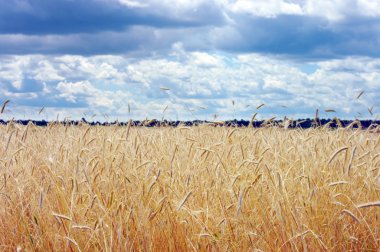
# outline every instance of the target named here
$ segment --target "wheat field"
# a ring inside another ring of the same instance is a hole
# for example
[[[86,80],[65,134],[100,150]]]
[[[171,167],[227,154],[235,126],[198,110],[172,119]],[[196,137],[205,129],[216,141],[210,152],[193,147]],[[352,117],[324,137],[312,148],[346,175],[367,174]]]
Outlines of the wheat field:
[[[302,251],[380,251],[380,135],[366,130],[313,128],[309,129],[286,129],[278,127],[256,128],[237,128],[201,126],[193,127],[154,127],[90,126],[86,125],[68,126],[52,124],[48,127],[26,126],[11,123],[0,127],[1,146],[0,151],[0,251]]]

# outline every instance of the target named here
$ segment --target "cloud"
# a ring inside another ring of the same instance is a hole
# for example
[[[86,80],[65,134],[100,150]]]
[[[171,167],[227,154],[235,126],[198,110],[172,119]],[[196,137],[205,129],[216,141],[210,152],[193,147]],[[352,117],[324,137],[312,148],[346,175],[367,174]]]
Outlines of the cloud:
[[[256,52],[285,55],[302,58],[337,58],[350,55],[364,55],[374,57],[379,57],[380,53],[377,49],[380,45],[380,19],[371,17],[359,18],[352,20],[346,20],[336,23],[331,23],[327,20],[320,17],[299,15],[280,15],[275,18],[266,18],[240,14],[234,17],[235,22],[227,27],[219,27],[214,29],[212,34],[214,43],[218,49],[236,52]],[[225,34],[233,34],[228,36]]]
[[[91,96],[95,95],[96,90],[91,84],[89,81],[81,81],[77,82],[60,82],[58,83],[56,88],[59,92],[59,97],[61,97],[70,102],[75,103],[79,95],[80,96]]]
[[[0,0],[0,99],[12,99],[13,111],[5,115],[32,116],[41,106],[46,106],[46,115],[63,114],[81,118],[84,114],[108,115],[120,119],[154,117],[158,118],[211,119],[216,113],[221,120],[235,117],[250,118],[258,104],[267,103],[260,111],[261,117],[290,115],[296,117],[311,117],[316,108],[335,108],[341,117],[369,116],[367,108],[375,105],[374,111],[378,110],[380,71],[380,2],[367,0],[269,0],[265,1],[231,0],[89,0],[59,0],[55,1],[33,0]],[[355,99],[357,93],[365,89],[363,99]],[[160,90],[161,86],[169,87],[168,91]],[[164,116],[162,111],[168,106]]]
[[[254,1],[244,0],[238,0],[227,4],[228,8],[233,12],[238,13],[248,13],[257,16],[265,17],[270,18],[275,17],[280,14],[281,15],[300,15],[303,13],[302,8],[299,4],[284,1],[280,0],[258,0]]]
[[[95,114],[99,115],[106,114],[114,119],[126,120],[131,117],[135,119],[153,118],[190,119],[212,119],[215,114],[221,119],[230,119],[234,117],[248,119],[256,112],[255,107],[262,103],[266,104],[259,112],[259,118],[266,118],[271,116],[312,117],[316,109],[335,108],[340,117],[353,118],[361,114],[362,118],[370,118],[367,108],[374,106],[374,112],[379,114],[380,86],[380,60],[364,57],[347,57],[343,59],[325,60],[317,63],[315,71],[305,73],[296,61],[286,60],[258,54],[234,54],[194,52],[184,50],[181,45],[175,44],[170,58],[159,56],[147,59],[108,55],[102,56],[46,56],[42,55],[24,56],[0,56],[0,100],[11,99],[14,110],[6,114],[9,116],[22,117],[22,108],[36,111],[43,106],[55,117],[60,112],[75,118],[83,118],[83,113],[90,115]],[[358,92],[366,91],[361,99],[356,99]],[[171,90],[166,91],[160,90],[163,85]],[[30,116],[36,119],[39,115],[33,112]],[[164,116],[162,110],[168,106]]]
[[[344,20],[355,18],[366,17],[380,17],[380,4],[378,1],[366,0],[334,0],[332,1],[328,0],[324,0],[314,1],[308,0],[303,6],[305,14],[323,17],[333,22],[338,22]]]
[[[238,0],[236,1],[224,1],[224,7],[235,13],[248,13],[254,16],[259,17],[274,18],[278,16],[285,15],[311,16],[320,17],[329,21],[330,22],[338,22],[347,19],[362,17],[380,17],[380,2],[369,0],[320,0],[316,1],[312,0],[295,0],[291,1],[277,0],[258,0],[254,1],[244,0]]]
[[[222,51],[242,53],[262,53],[309,60],[355,56],[379,57],[380,35],[380,9],[376,1],[356,0],[345,1],[341,0],[302,1],[268,0],[249,1],[245,0],[232,1],[226,0],[166,1],[150,0],[141,1],[111,0],[72,1],[14,0],[10,1],[0,0],[0,40],[1,54],[75,54],[79,55],[128,54],[139,55],[143,57],[155,55],[165,55],[171,51],[171,46],[175,43],[181,43],[185,50],[210,52],[215,51]]]
[[[137,8],[145,8],[150,6],[146,3],[142,3],[137,1],[129,0],[119,0],[119,3],[128,7]]]
[[[78,0],[74,1],[68,0],[57,0],[53,1],[37,0],[0,0],[0,4],[2,7],[0,11],[0,34],[7,34],[41,35],[89,33],[94,33],[108,31],[122,31],[130,26],[137,25],[141,25],[153,27],[181,27],[211,25],[219,24],[223,22],[223,18],[218,8],[214,8],[214,1],[203,1],[198,3],[195,7],[199,8],[199,11],[194,11],[184,4],[174,4],[170,1],[164,2],[160,4],[158,1],[142,1],[90,0]],[[151,8],[140,8],[149,6]]]

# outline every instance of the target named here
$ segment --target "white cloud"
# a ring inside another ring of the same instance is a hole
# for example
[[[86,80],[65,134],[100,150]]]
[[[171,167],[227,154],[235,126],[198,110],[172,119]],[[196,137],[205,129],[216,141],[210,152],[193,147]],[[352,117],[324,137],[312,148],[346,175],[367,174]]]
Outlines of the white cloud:
[[[68,101],[73,102],[75,103],[77,99],[77,95],[92,96],[96,93],[96,89],[93,87],[89,81],[81,81],[77,82],[59,82],[57,85],[57,89],[60,93],[59,94],[60,97],[64,98]]]
[[[269,89],[274,88],[286,90],[287,85],[284,82],[273,76],[267,76],[265,77],[264,78],[264,84],[263,88],[265,89]]]
[[[57,69],[55,69],[51,62],[50,62],[46,60],[42,60],[37,63],[36,67],[33,72],[34,72],[34,77],[36,80],[45,81],[61,81],[65,79],[64,77],[59,74]]]
[[[214,56],[204,52],[194,52],[190,55],[193,64],[198,66],[201,67],[221,67],[223,64],[222,58]]]
[[[315,16],[319,16],[324,17],[332,21],[337,21],[343,19],[347,13],[346,13],[352,5],[353,1],[341,0],[319,0],[317,1],[307,0],[304,9],[305,14]]]
[[[176,52],[180,52],[180,57],[174,53],[169,58],[159,57],[147,59],[130,58],[117,56],[35,56],[0,57],[0,79],[1,99],[13,99],[13,106],[45,106],[52,115],[66,107],[70,111],[70,106],[77,107],[89,115],[106,113],[114,118],[124,120],[130,117],[137,119],[152,118],[161,118],[163,109],[168,105],[170,109],[166,110],[165,117],[175,119],[212,119],[213,114],[218,114],[220,119],[229,119],[235,117],[248,119],[255,111],[255,107],[261,103],[267,104],[260,112],[261,117],[288,115],[295,117],[311,117],[316,109],[335,108],[341,117],[355,117],[359,112],[368,117],[367,108],[373,106],[377,112],[380,89],[380,60],[368,58],[349,57],[344,59],[317,62],[318,69],[308,74],[297,68],[299,63],[258,54],[231,55],[218,53],[194,52],[187,52],[179,46],[174,48]],[[365,89],[362,99],[356,100],[357,93]],[[170,91],[161,91],[162,86],[168,87]],[[27,76],[29,81],[17,82]],[[132,109],[129,114],[128,105]],[[38,89],[32,85],[39,85]]]
[[[141,1],[125,0],[118,0],[120,3],[128,7],[135,8],[145,8],[149,6],[149,4],[148,3],[144,3]]]
[[[14,82],[15,81],[21,81],[23,77],[23,72],[28,71],[28,67],[27,67],[30,63],[30,57],[24,56],[4,56],[6,57],[2,57],[0,68],[1,75],[0,76],[0,80],[6,81],[6,80]]]
[[[358,0],[357,10],[365,15],[370,16],[380,16],[380,2],[377,0]]]
[[[281,0],[257,0],[253,1],[249,0],[238,0],[231,3],[228,3],[228,7],[231,11],[239,13],[239,12],[248,13],[256,16],[269,17],[274,17],[280,14],[295,15],[299,15],[304,14],[300,5],[295,3],[291,3]]]
[[[13,83],[12,81],[12,86],[17,89],[20,90],[22,87],[22,82],[20,81],[14,81]]]
[[[308,0],[303,7],[303,11],[306,15],[319,16],[326,18],[331,21],[339,21],[345,19],[355,18],[360,16],[369,17],[376,17],[380,16],[380,2],[377,0],[320,0],[316,1],[312,0]]]
[[[380,2],[377,0],[315,0],[295,1],[277,0],[239,0],[235,1],[221,0],[221,5],[228,11],[235,13],[247,13],[254,16],[272,18],[281,15],[302,15],[317,16],[325,18],[333,22],[349,18],[352,16],[359,16],[376,17],[380,16]]]

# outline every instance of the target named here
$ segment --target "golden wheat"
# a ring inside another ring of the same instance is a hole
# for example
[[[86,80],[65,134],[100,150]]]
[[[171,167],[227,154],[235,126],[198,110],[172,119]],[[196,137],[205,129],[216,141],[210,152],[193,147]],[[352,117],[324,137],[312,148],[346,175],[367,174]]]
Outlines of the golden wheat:
[[[0,127],[0,136],[3,144],[0,151],[0,251],[182,251],[189,250],[212,251],[353,251],[378,251],[380,247],[380,212],[379,208],[380,190],[379,177],[380,135],[369,131],[349,129],[332,130],[325,128],[287,130],[279,127],[256,128],[200,127],[135,127],[130,120],[127,126],[80,126],[51,124],[47,127],[23,126],[12,123]]]

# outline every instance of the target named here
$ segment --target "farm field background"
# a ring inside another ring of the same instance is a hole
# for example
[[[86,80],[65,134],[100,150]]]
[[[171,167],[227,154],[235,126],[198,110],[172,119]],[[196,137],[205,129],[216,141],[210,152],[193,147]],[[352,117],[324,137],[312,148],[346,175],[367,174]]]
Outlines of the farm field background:
[[[77,126],[50,125],[46,127],[26,126],[11,123],[0,126],[1,143],[0,158],[0,251],[126,251],[185,251],[273,251],[344,251],[355,250],[378,251],[380,247],[380,135],[367,130],[314,128],[308,129],[211,127],[206,125],[194,127],[157,127],[89,126],[85,124]]]

